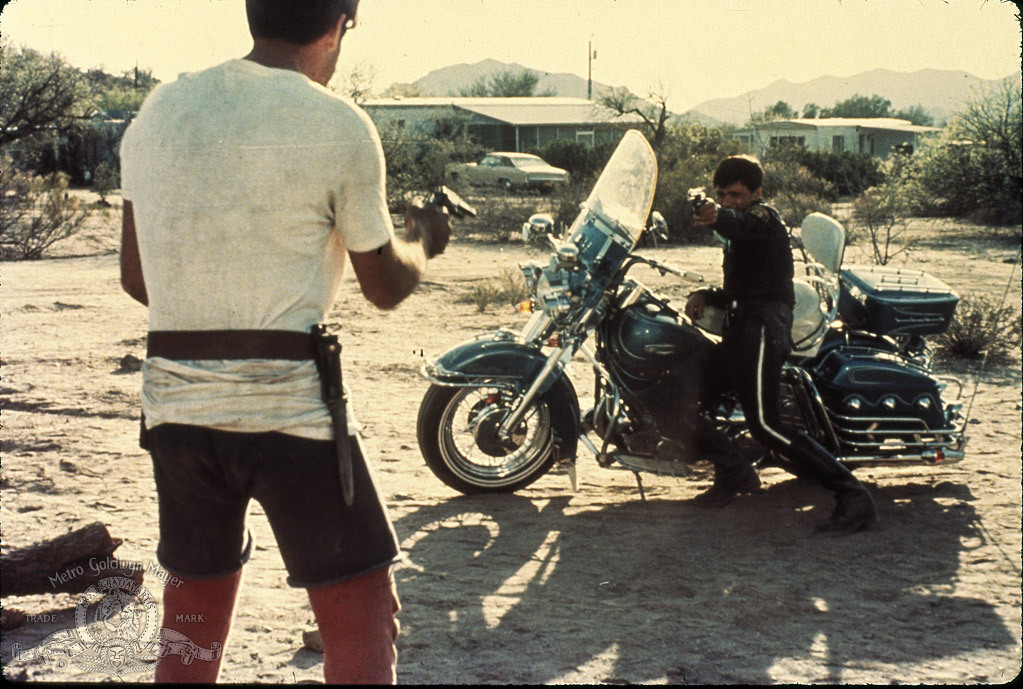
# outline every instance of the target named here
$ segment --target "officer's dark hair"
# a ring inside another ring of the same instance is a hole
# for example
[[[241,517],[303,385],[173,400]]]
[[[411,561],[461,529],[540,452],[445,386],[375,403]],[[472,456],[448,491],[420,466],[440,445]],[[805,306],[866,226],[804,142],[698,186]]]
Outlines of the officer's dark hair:
[[[764,176],[763,168],[756,157],[749,155],[736,155],[724,159],[718,166],[713,177],[713,185],[717,188],[725,188],[740,181],[751,193],[762,187]]]
[[[334,26],[343,13],[349,20],[355,20],[359,0],[246,0],[246,10],[250,31],[253,37],[282,40],[299,45],[307,45],[323,35]]]

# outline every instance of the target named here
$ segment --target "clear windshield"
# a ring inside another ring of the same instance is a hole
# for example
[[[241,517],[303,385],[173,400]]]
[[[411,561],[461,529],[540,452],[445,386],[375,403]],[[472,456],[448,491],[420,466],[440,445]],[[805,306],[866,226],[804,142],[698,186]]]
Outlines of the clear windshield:
[[[627,233],[635,245],[642,232],[651,207],[657,181],[657,167],[655,154],[644,136],[638,130],[628,130],[612,155],[569,231],[569,237],[574,236],[577,229],[585,222],[587,214],[592,211],[617,224],[619,229]]]

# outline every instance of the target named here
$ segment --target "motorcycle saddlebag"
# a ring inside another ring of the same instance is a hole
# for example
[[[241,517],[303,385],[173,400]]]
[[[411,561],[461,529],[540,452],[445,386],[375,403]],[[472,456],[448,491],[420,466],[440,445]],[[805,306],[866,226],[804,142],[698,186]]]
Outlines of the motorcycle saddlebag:
[[[940,280],[922,271],[881,266],[853,266],[840,272],[839,314],[843,322],[849,326],[883,335],[930,335],[942,333],[948,328],[959,300],[959,296]]]
[[[947,427],[938,385],[927,373],[905,363],[896,356],[885,352],[857,349],[847,350],[840,348],[829,353],[815,369],[815,382],[824,402],[829,409],[847,419],[868,418],[876,422],[910,418],[920,419],[931,431]]]

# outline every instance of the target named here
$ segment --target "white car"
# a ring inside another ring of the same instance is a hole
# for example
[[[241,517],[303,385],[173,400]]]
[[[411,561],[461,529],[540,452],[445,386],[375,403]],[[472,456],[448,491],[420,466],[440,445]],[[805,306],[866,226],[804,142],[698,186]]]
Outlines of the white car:
[[[451,183],[461,182],[481,186],[498,186],[506,190],[517,188],[537,188],[549,190],[558,184],[566,183],[569,179],[569,174],[566,170],[552,166],[536,155],[511,152],[494,152],[486,155],[479,162],[448,165],[446,173],[447,178]]]

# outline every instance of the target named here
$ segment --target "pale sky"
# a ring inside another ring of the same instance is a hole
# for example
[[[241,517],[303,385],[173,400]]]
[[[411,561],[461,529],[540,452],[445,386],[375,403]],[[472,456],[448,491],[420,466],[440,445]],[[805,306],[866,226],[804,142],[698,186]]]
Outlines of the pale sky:
[[[1020,71],[1020,27],[1013,2],[991,0],[361,0],[358,28],[344,37],[339,72],[360,61],[373,67],[377,93],[395,82],[411,82],[437,68],[491,58],[541,71],[587,75],[587,45],[591,40],[598,57],[592,63],[594,81],[627,88],[642,96],[660,86],[669,96],[669,107],[680,113],[707,99],[736,96],[783,78],[798,83],[826,75],[842,77],[878,68],[907,72],[928,68],[961,70],[986,79],[1000,78]],[[246,54],[251,46],[244,15],[244,0],[11,0],[0,18],[0,33],[13,44],[61,54],[73,65],[119,73],[138,64],[163,81]]]

